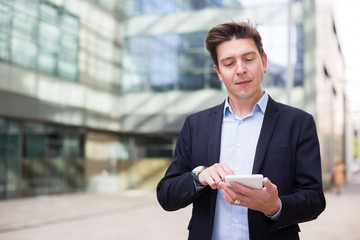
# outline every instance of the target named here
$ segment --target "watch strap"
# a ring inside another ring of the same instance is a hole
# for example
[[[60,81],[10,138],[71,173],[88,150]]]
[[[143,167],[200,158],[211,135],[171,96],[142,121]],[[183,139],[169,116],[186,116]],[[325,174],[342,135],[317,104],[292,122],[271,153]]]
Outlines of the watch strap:
[[[202,186],[202,185],[199,179],[199,174],[207,167],[201,166],[196,167],[192,172],[192,175],[195,182],[197,186]]]

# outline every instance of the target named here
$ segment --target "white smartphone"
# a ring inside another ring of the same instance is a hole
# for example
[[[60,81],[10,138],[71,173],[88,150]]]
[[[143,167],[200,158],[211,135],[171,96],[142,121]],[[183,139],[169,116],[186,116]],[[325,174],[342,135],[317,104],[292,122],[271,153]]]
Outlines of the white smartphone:
[[[248,187],[258,189],[260,189],[264,186],[262,185],[263,175],[261,174],[253,174],[251,175],[229,175],[225,177],[225,185],[226,183],[229,187],[230,186],[230,182],[235,181],[233,182],[237,182],[243,185]]]

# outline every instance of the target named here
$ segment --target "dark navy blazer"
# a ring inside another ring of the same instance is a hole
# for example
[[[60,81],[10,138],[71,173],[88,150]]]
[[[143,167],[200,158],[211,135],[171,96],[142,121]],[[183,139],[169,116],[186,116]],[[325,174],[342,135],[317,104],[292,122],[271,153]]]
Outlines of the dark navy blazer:
[[[314,120],[311,115],[301,110],[276,102],[269,98],[256,150],[252,173],[261,173],[277,186],[282,205],[282,210],[278,221],[273,221],[260,212],[248,210],[249,232],[251,240],[262,240],[267,239],[286,240],[299,239],[298,235],[299,229],[298,223],[316,219],[325,208],[325,200],[322,187],[321,165],[319,143]],[[220,151],[221,131],[224,103],[214,107],[194,114],[187,117],[178,138],[174,158],[164,177],[157,186],[157,196],[160,204],[166,211],[173,211],[187,206],[192,203],[193,207],[192,216],[188,227],[189,231],[189,239],[200,240],[211,239],[214,217],[217,191],[207,187],[196,193],[191,173],[192,169],[199,165],[211,166],[219,161]]]

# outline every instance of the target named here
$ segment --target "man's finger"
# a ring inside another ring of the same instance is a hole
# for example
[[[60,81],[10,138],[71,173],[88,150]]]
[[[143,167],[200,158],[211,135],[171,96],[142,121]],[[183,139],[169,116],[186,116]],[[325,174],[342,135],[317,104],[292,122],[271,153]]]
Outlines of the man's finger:
[[[263,185],[267,190],[271,192],[272,191],[275,189],[275,185],[272,184],[270,180],[266,177],[263,179]]]

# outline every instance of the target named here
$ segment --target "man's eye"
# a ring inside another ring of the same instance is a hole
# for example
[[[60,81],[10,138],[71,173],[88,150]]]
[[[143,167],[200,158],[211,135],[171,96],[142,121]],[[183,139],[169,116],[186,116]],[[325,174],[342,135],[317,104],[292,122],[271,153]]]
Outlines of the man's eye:
[[[234,63],[232,62],[228,62],[230,63],[225,63],[225,66],[230,66]]]
[[[249,58],[245,59],[247,62],[250,62],[254,60],[254,58]]]

